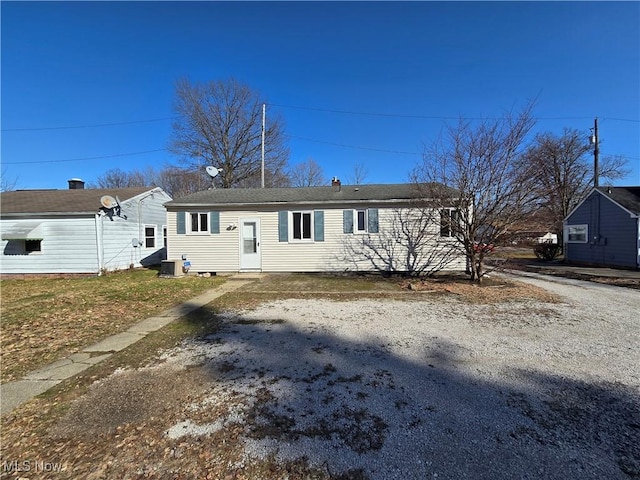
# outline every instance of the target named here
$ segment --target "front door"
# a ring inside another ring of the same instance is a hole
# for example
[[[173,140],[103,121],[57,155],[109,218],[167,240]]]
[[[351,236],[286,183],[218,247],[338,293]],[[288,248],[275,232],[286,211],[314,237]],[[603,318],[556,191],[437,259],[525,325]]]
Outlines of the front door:
[[[260,231],[260,219],[240,219],[240,270],[261,270]]]

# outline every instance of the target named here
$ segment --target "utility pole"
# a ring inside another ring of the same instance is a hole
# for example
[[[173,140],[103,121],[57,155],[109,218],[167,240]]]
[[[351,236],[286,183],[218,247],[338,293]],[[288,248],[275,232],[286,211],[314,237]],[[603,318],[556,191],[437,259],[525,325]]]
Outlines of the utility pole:
[[[261,156],[261,187],[264,188],[265,186],[265,134],[266,112],[266,104],[263,103],[262,116],[262,133]]]
[[[599,187],[599,148],[598,125],[598,121],[597,116],[594,121],[593,135],[591,138],[592,142],[594,145],[594,187]]]

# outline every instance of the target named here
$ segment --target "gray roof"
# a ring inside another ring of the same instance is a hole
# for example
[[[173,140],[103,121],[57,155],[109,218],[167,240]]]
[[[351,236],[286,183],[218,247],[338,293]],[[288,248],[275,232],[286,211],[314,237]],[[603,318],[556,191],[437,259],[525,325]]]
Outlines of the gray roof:
[[[285,204],[339,204],[370,203],[377,202],[382,203],[407,202],[418,198],[418,189],[415,184],[378,184],[376,185],[343,185],[339,188],[331,186],[317,187],[282,188],[249,188],[213,189],[199,192],[167,202],[165,206],[169,209],[173,207],[274,205]]]
[[[42,214],[49,213],[60,214],[97,213],[101,207],[100,198],[105,195],[118,196],[122,202],[153,189],[149,187],[133,187],[131,188],[107,189],[79,189],[57,190],[19,190],[0,193],[0,211],[1,215],[10,214]]]
[[[630,187],[597,187],[597,190],[604,195],[608,197],[628,210],[636,215],[640,215],[640,186],[632,186]]]

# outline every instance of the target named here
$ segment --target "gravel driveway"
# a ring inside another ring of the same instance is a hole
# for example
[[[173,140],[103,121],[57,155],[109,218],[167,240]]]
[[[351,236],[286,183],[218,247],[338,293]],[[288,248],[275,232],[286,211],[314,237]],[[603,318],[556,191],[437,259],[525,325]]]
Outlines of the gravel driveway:
[[[199,411],[230,405],[214,423],[199,424],[187,416],[165,433],[172,439],[209,434],[232,426],[243,425],[245,460],[269,457],[284,461],[302,459],[336,477],[383,479],[489,479],[623,479],[640,477],[640,426],[639,375],[640,291],[581,282],[557,283],[539,279],[523,280],[560,294],[562,303],[519,302],[479,305],[416,294],[417,301],[363,300],[346,302],[286,300],[265,304],[252,311],[226,314],[223,331],[203,340],[191,342],[166,354],[168,364],[205,364],[215,381],[207,400],[191,405],[195,419]]]

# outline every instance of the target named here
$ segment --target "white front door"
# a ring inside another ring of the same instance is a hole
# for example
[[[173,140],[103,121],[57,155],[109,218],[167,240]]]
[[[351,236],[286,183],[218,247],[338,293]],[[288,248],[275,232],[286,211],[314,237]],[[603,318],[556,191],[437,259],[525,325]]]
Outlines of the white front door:
[[[260,230],[260,219],[240,219],[240,270],[261,270]]]

